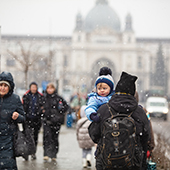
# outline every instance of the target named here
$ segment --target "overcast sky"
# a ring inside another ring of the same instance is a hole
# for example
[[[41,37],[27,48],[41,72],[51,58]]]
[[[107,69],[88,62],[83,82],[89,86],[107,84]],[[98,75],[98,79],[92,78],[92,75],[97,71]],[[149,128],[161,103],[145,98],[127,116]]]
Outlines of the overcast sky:
[[[64,36],[71,35],[74,29],[75,25],[75,18],[77,13],[80,11],[84,19],[88,13],[95,5],[96,0],[0,0],[0,18],[1,34],[38,35],[58,35]],[[127,13],[131,13],[133,21],[133,28],[135,32],[137,37],[141,37],[170,38],[170,0],[109,0],[109,4],[115,11],[119,17],[121,21],[121,28],[123,29],[125,18]]]

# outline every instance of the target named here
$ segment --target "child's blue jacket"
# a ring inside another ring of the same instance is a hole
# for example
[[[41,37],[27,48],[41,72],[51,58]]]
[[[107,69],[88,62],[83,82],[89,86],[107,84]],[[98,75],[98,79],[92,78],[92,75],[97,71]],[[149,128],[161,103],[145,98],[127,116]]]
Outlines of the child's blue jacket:
[[[105,97],[100,96],[95,92],[89,94],[88,97],[89,97],[88,104],[85,110],[86,115],[89,120],[92,121],[90,118],[91,113],[96,112],[97,112],[97,111],[101,105],[105,104],[106,103],[110,100],[112,96],[115,92],[113,91],[112,93]]]

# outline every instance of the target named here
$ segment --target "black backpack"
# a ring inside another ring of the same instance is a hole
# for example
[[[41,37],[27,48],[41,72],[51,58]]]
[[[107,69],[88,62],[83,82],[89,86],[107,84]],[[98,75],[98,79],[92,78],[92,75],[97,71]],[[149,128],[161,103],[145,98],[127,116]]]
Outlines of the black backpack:
[[[104,167],[110,169],[121,169],[125,170],[126,169],[130,169],[135,166],[140,168],[142,161],[142,152],[141,148],[137,145],[136,138],[136,128],[134,120],[131,116],[132,113],[128,115],[126,114],[116,114],[116,112],[112,110],[110,106],[107,104],[109,108],[109,110],[112,116],[104,121],[102,125],[102,139],[101,158]],[[112,113],[114,112],[115,114]]]

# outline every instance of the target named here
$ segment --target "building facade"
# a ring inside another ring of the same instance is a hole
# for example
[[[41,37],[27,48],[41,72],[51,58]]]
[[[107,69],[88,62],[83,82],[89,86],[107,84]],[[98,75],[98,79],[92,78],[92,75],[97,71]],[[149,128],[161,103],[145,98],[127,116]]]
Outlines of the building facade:
[[[58,90],[61,95],[64,94],[76,92],[81,92],[88,93],[94,86],[94,82],[98,75],[99,69],[104,66],[108,66],[112,69],[115,85],[118,80],[122,71],[125,71],[138,76],[137,86],[136,87],[142,100],[147,93],[151,91],[160,91],[160,93],[170,95],[170,91],[168,87],[170,83],[170,71],[169,67],[170,61],[170,38],[165,39],[157,38],[139,38],[135,36],[135,30],[133,30],[133,24],[131,15],[127,14],[125,21],[125,26],[122,30],[119,17],[112,8],[107,0],[96,0],[96,4],[89,12],[84,19],[80,13],[77,14],[75,28],[71,37],[60,37],[36,36],[32,37],[28,36],[18,36],[2,35],[2,60],[1,62],[2,70],[8,70],[14,73],[15,77],[19,74],[19,78],[15,78],[17,86],[24,88],[23,87],[24,74],[23,73],[22,64],[17,65],[18,61],[11,55],[11,51],[20,57],[23,55],[18,52],[24,51],[17,46],[17,43],[24,44],[28,47],[33,43],[38,48],[33,50],[33,55],[40,56],[36,61],[32,60],[36,63],[29,68],[28,77],[29,81],[37,80],[40,85],[42,81],[54,81],[58,86]]]

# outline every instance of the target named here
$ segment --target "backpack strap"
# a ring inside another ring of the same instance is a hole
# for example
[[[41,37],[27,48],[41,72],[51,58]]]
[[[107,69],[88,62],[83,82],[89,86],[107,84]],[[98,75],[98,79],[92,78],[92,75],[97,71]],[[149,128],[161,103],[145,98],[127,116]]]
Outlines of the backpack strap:
[[[111,108],[107,102],[107,104],[108,108],[110,113],[111,113],[111,120],[113,118],[115,114],[114,115],[111,109]]]
[[[119,117],[119,115],[115,114],[114,115],[112,111],[114,110],[109,106],[108,102],[107,104],[107,105],[109,109],[110,114],[111,112],[111,119],[115,117]],[[127,116],[125,117],[131,117],[131,116],[133,112],[131,112],[128,116],[125,114],[120,114],[120,116],[125,115]],[[117,112],[115,111],[114,111],[115,113]]]

